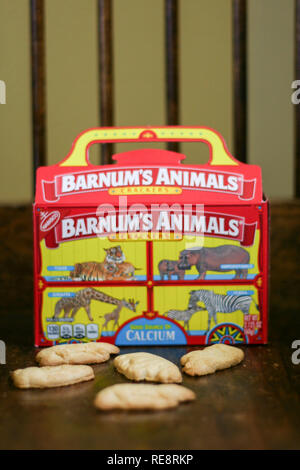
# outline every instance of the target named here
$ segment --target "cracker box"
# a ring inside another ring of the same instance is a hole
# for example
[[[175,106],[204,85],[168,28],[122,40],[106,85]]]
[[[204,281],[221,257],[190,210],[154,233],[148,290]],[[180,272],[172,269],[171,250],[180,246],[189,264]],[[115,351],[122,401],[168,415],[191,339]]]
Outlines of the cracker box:
[[[35,344],[39,347],[68,342],[105,341],[119,345],[200,345],[221,342],[231,344],[245,343],[250,344],[267,343],[268,263],[268,201],[263,197],[261,171],[258,166],[242,164],[230,154],[222,137],[211,128],[178,126],[150,128],[96,128],[85,131],[77,137],[68,156],[57,165],[39,168],[37,173],[36,198],[33,209],[35,254],[34,270],[35,314]],[[101,166],[91,165],[88,158],[89,147],[94,143],[125,142],[163,142],[168,141],[195,141],[208,143],[211,159],[204,165],[184,164],[185,155],[161,149],[141,149],[113,155],[114,164]]]

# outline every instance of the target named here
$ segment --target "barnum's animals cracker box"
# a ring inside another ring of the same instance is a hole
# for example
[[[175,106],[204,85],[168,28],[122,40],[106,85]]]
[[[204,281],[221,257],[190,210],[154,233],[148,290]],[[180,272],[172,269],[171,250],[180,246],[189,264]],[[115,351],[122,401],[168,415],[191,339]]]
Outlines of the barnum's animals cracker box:
[[[268,203],[263,195],[261,173],[259,166],[242,164],[230,154],[222,137],[212,129],[201,127],[179,127],[150,128],[98,128],[87,130],[77,137],[68,156],[57,165],[39,168],[37,173],[36,200],[34,206],[35,278],[35,343],[39,346],[70,342],[105,341],[121,345],[200,345],[221,342],[231,344],[246,343],[250,344],[265,343],[267,338],[268,254]],[[161,149],[141,149],[113,155],[114,164],[101,166],[92,165],[87,157],[90,144],[114,142],[163,142],[167,141],[195,141],[208,143],[210,150],[210,161],[205,165],[185,164],[185,155]]]

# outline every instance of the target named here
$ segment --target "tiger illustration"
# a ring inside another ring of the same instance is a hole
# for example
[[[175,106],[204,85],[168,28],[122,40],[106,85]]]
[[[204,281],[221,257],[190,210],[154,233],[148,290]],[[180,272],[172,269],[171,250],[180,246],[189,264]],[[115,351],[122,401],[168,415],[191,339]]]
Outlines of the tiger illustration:
[[[112,273],[118,269],[113,265],[110,267],[108,264],[106,267],[104,263],[93,261],[90,262],[76,263],[74,266],[74,270],[70,272],[70,276],[72,280],[95,281],[100,281],[112,279]]]
[[[104,249],[106,252],[106,256],[105,260],[107,263],[118,264],[123,263],[125,260],[125,255],[122,250],[121,246],[118,245],[118,246],[110,248],[104,248]]]
[[[125,261],[125,255],[120,246],[109,248],[104,248],[106,255],[104,262],[89,261],[91,262],[76,263],[74,266],[74,270],[69,273],[72,280],[94,281],[117,280],[134,280],[135,278],[134,274],[137,269],[130,263]]]

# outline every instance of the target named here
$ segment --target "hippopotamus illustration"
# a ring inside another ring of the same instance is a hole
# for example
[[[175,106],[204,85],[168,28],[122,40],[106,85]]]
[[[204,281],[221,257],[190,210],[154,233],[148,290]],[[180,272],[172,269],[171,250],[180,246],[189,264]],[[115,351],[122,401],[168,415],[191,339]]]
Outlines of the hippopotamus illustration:
[[[179,256],[178,269],[183,270],[191,269],[191,267],[195,265],[199,273],[198,279],[205,279],[206,271],[213,271],[222,272],[231,271],[233,268],[221,269],[221,265],[228,264],[249,264],[249,253],[244,249],[238,246],[232,245],[223,245],[209,248],[207,247],[195,247],[181,251]],[[235,269],[236,274],[235,279],[247,279],[248,269],[240,269]]]
[[[158,267],[160,274],[161,280],[164,280],[164,276],[167,275],[167,279],[169,280],[171,279],[171,275],[176,275],[178,280],[179,279],[180,280],[184,279],[185,271],[184,269],[179,269],[178,266],[179,261],[177,260],[164,260],[166,259],[159,261]]]

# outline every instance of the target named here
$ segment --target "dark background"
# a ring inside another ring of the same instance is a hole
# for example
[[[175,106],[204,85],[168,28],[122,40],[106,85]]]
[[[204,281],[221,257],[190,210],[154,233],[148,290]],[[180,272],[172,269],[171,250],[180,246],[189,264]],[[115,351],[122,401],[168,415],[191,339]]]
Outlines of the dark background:
[[[171,411],[128,413],[124,412],[100,413],[93,408],[93,398],[98,390],[113,383],[126,381],[114,369],[111,361],[94,367],[96,375],[95,381],[62,388],[43,390],[16,390],[9,379],[9,371],[33,365],[36,352],[33,346],[32,232],[31,207],[0,209],[1,227],[0,231],[1,249],[0,296],[1,302],[0,325],[0,337],[7,344],[7,365],[0,365],[0,448],[5,449],[300,449],[299,417],[300,365],[293,365],[291,361],[293,340],[300,339],[300,204],[296,202],[271,205],[271,283],[268,345],[243,347],[246,360],[238,367],[218,372],[211,376],[196,378],[184,376],[184,384],[196,392],[197,400]],[[147,349],[179,364],[179,359],[186,351],[185,347],[155,348]],[[133,352],[135,348],[123,348],[121,353]]]

